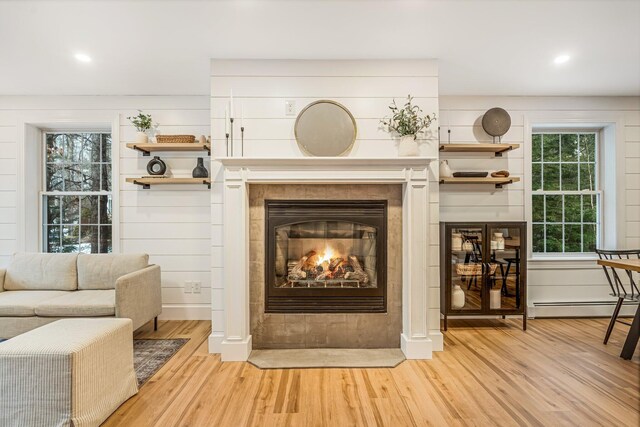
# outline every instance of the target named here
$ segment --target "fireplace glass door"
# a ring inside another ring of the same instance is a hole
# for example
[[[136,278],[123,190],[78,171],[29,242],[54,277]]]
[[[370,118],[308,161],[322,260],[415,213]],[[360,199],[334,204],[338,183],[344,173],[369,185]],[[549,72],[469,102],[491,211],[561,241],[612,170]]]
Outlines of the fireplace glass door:
[[[387,207],[385,201],[282,201],[266,200],[266,256],[265,312],[385,312],[386,282],[386,217]]]

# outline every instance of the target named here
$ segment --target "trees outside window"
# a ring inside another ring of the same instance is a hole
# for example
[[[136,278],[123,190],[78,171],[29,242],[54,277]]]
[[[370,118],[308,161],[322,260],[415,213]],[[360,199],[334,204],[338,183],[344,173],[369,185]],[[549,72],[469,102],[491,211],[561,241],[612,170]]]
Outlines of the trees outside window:
[[[42,202],[43,252],[60,252],[107,253],[112,251],[112,219],[111,134],[96,132],[67,132],[65,133],[46,133],[44,137],[44,161]]]
[[[532,138],[532,241],[534,253],[580,253],[593,252],[599,242],[601,193],[598,180],[598,134],[594,132],[533,132]]]

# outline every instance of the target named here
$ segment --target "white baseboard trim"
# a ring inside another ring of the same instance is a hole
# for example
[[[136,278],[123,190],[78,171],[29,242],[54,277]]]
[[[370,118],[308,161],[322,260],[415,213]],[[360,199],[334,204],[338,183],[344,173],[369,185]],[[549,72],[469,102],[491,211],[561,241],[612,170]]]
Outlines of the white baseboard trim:
[[[432,359],[433,343],[430,338],[410,339],[403,332],[401,335],[401,349],[407,359],[425,359],[427,360]]]
[[[247,361],[252,350],[252,336],[250,335],[247,339],[241,340],[234,340],[224,339],[221,344],[221,359],[223,362],[238,361]]]
[[[615,302],[603,301],[589,301],[585,302],[538,302],[528,306],[527,313],[529,318],[560,317],[611,317],[615,306]],[[620,316],[633,316],[636,310],[637,304],[626,303],[621,307]]]
[[[443,340],[443,335],[441,331],[430,331],[429,334],[429,338],[431,339],[432,343],[432,351],[444,351]]]
[[[224,334],[221,332],[213,332],[208,339],[208,345],[209,353],[214,354],[218,354],[222,353],[222,343],[224,339]]]
[[[211,320],[211,309],[210,305],[163,305],[161,315],[159,316],[159,320]]]

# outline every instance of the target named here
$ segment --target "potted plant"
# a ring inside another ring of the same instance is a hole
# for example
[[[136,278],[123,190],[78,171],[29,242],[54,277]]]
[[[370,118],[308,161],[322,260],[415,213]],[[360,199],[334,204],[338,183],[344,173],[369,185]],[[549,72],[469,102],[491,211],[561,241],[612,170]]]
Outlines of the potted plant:
[[[139,109],[139,115],[131,117],[131,116],[126,118],[135,126],[137,131],[136,138],[136,143],[143,144],[148,142],[148,138],[147,131],[151,128],[153,124],[151,115],[145,114]]]
[[[422,110],[416,105],[412,105],[412,97],[408,95],[407,100],[402,108],[397,106],[395,99],[389,107],[392,116],[383,118],[380,122],[386,131],[397,134],[399,138],[398,153],[399,156],[418,156],[419,153],[417,139],[418,135],[425,132],[436,118],[435,114],[423,116]]]

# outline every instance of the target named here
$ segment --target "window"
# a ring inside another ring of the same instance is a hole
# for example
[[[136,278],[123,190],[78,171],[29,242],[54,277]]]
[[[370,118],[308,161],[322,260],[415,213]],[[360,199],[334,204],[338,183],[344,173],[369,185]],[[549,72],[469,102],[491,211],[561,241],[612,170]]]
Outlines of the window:
[[[598,178],[598,133],[593,131],[587,132],[534,132],[532,136],[532,244],[534,253],[580,253],[593,252],[599,242],[600,226],[600,205],[601,195]]]
[[[42,201],[43,252],[66,252],[107,253],[112,251],[112,221],[111,138],[110,133],[92,132],[72,132],[68,133],[44,133],[44,161]]]

